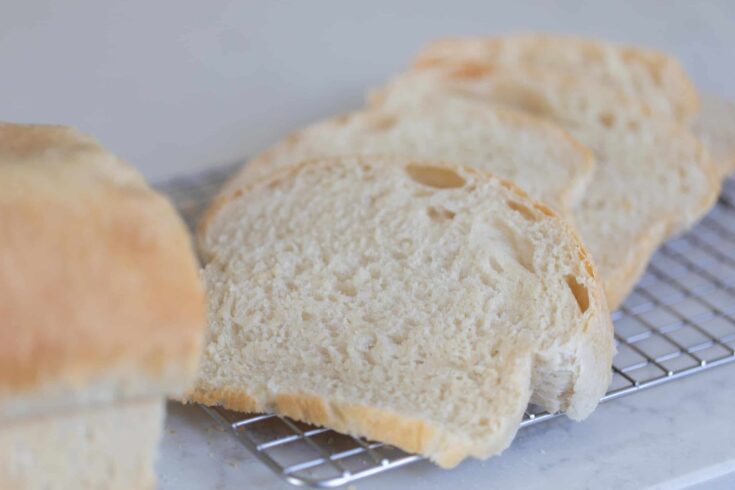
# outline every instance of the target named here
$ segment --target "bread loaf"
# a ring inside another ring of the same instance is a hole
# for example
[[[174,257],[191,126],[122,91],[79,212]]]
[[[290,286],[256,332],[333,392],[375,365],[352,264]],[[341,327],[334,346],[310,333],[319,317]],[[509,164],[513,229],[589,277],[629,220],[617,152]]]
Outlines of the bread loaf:
[[[68,127],[0,123],[0,344],[0,487],[5,488],[153,488],[152,458],[162,423],[162,408],[164,396],[179,396],[189,387],[198,365],[205,326],[203,292],[188,231],[170,203],[147,186],[142,177],[90,138]]]

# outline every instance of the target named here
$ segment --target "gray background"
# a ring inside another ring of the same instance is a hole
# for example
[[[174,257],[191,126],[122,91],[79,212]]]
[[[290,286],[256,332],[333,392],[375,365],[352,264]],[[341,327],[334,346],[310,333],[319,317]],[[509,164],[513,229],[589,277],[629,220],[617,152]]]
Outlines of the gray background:
[[[441,35],[500,33],[521,30],[539,30],[585,34],[658,47],[679,56],[702,89],[735,99],[735,87],[731,82],[735,74],[735,1],[648,1],[612,2],[544,0],[503,2],[437,1],[285,1],[109,2],[90,0],[52,1],[5,0],[0,7],[0,119],[22,122],[51,122],[72,124],[91,134],[154,180],[199,168],[239,160],[268,145],[285,133],[316,118],[358,107],[367,88],[377,86],[401,69],[425,41]]]

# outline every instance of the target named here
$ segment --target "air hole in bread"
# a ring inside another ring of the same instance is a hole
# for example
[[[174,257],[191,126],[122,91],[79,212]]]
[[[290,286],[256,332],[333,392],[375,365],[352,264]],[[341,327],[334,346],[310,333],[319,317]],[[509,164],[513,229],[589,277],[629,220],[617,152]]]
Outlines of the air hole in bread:
[[[440,189],[453,188],[459,188],[464,187],[465,181],[459,174],[452,170],[447,168],[437,167],[422,165],[407,165],[406,172],[409,177],[416,182],[424,185]]]
[[[599,116],[599,120],[605,127],[610,128],[614,125],[615,121],[615,119],[613,115],[609,113],[604,113]]]
[[[455,213],[449,210],[442,208],[430,207],[427,209],[427,213],[430,219],[434,221],[440,222],[453,219],[455,217]]]
[[[544,96],[527,87],[520,86],[516,84],[504,84],[500,83],[495,88],[493,98],[516,109],[524,111],[539,116],[549,117],[553,112],[550,105]]]
[[[569,288],[573,295],[582,313],[586,312],[589,306],[589,293],[587,287],[579,283],[574,275],[567,275],[565,279]]]
[[[515,201],[507,201],[508,206],[512,209],[518,212],[526,219],[530,221],[537,221],[537,217],[533,211],[526,206],[522,204]]]

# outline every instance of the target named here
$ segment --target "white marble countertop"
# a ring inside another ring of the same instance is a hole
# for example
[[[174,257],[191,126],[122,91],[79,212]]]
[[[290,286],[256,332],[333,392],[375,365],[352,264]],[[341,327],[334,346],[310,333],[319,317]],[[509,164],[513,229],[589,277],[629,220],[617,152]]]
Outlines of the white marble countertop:
[[[564,418],[553,419],[521,430],[512,446],[500,456],[486,461],[467,461],[451,471],[442,470],[424,461],[353,483],[357,490],[385,490],[411,488],[433,490],[461,488],[466,490],[519,488],[534,489],[676,489],[691,487],[733,489],[735,485],[735,364],[730,364],[605,403],[585,422],[576,423]],[[196,406],[184,406],[171,403],[158,468],[160,490],[186,490],[205,489],[230,490],[251,488],[274,489],[294,488],[279,479],[243,447],[228,433],[220,431],[214,421]]]

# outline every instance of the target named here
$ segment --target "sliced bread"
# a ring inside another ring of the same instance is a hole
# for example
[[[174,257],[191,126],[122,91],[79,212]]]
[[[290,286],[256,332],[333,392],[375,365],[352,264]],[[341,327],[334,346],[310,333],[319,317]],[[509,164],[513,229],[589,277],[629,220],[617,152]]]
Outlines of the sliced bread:
[[[541,115],[557,123],[594,152],[598,165],[583,199],[574,210],[574,220],[600,271],[610,308],[617,308],[644,270],[652,251],[666,238],[692,225],[710,208],[719,191],[719,173],[698,141],[689,131],[669,118],[656,116],[611,87],[602,87],[571,75],[547,71],[529,66],[498,70],[496,66],[477,63],[462,65],[436,66],[407,73],[373,95],[370,100],[374,107],[402,107],[421,104],[424,97],[438,91],[446,97],[469,96]]]
[[[622,91],[629,98],[641,101],[656,111],[673,116],[682,122],[690,122],[698,111],[698,95],[695,87],[681,64],[674,58],[662,52],[652,49],[572,36],[544,34],[519,34],[495,38],[452,38],[435,41],[426,46],[416,58],[415,66],[472,62],[490,63],[500,66],[530,65],[545,70],[556,70],[593,80],[597,84],[611,85]]]
[[[571,216],[571,208],[582,196],[593,170],[592,153],[553,124],[533,116],[469,99],[451,99],[443,97],[427,97],[420,106],[358,112],[319,122],[291,135],[282,142],[248,163],[234,183],[260,177],[290,164],[314,157],[357,154],[370,155],[394,155],[448,162],[477,167],[513,181],[532,196],[567,216]]]
[[[494,38],[452,38],[435,41],[426,46],[417,57],[414,65],[421,67],[479,62],[493,64],[496,68],[529,65],[546,70],[553,70],[587,79],[599,84],[611,86],[625,94],[628,99],[636,101],[654,112],[672,116],[685,123],[692,122],[692,130],[706,146],[724,176],[735,170],[735,107],[730,101],[706,94],[698,95],[695,86],[679,62],[667,54],[651,49],[577,37],[542,34],[523,34]]]
[[[614,346],[610,317],[585,248],[564,221],[509,182],[470,168],[438,166],[407,158],[347,157],[313,160],[228,189],[213,203],[199,231],[199,244],[207,260],[204,275],[208,293],[210,330],[200,373],[190,400],[240,411],[274,411],[301,420],[393,444],[405,450],[426,455],[443,467],[452,467],[468,455],[482,458],[501,452],[511,441],[529,401],[582,420],[594,409],[609,383]]]

